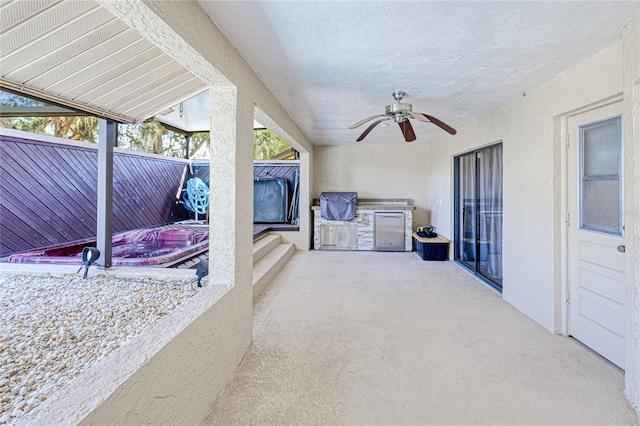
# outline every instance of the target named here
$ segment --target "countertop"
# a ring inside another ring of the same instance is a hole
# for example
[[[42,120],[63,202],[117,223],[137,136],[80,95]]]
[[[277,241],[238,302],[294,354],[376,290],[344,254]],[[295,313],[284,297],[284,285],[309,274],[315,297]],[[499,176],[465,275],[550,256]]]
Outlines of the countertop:
[[[413,204],[413,200],[409,199],[370,199],[358,198],[357,210],[373,210],[377,211],[384,210],[415,210],[416,208]],[[314,203],[311,210],[320,210],[320,204],[318,199],[313,199]]]

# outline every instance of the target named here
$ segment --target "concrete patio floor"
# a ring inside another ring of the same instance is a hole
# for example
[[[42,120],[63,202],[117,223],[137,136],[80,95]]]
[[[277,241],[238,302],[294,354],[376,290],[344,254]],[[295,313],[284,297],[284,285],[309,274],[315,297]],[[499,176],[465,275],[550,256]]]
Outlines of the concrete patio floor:
[[[504,302],[499,295],[452,262],[424,262],[414,253],[346,252],[297,252],[256,306],[254,314],[254,343],[238,370],[219,399],[213,403],[203,425],[297,424],[640,424],[638,418],[623,396],[624,379],[622,371],[573,339],[551,334]]]

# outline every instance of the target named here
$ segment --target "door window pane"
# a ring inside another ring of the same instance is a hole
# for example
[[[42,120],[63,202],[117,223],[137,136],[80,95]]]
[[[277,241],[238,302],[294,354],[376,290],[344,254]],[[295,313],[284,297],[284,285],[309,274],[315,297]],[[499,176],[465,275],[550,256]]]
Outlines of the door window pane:
[[[622,118],[620,116],[583,126],[579,128],[580,142],[580,179],[581,183],[580,192],[580,227],[584,229],[620,235],[622,226],[621,207],[622,201],[620,180],[622,163],[621,159],[622,145]]]
[[[619,233],[619,180],[592,180],[584,182],[584,199],[585,213],[583,226],[587,228],[595,229],[611,233]]]
[[[619,118],[590,125],[582,129],[583,144],[584,150],[584,174],[587,176],[602,175],[617,175],[619,168]]]

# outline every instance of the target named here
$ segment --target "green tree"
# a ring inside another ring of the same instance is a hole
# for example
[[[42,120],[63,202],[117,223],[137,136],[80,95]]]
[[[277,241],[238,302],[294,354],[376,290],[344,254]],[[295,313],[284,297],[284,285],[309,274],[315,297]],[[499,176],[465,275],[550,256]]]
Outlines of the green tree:
[[[141,137],[139,126],[132,124],[118,124],[117,139],[117,144],[119,147],[146,152],[151,152],[145,144]]]
[[[186,158],[186,135],[168,130],[163,136],[163,154],[167,156],[182,158]]]
[[[167,130],[159,121],[153,119],[137,124],[118,124],[118,147],[182,158],[186,157],[186,139],[184,135]],[[65,116],[63,117],[20,117],[0,118],[0,126],[31,132],[72,139],[93,142],[98,142],[98,118],[89,116]],[[288,144],[269,130],[254,130],[254,160],[267,160],[282,152],[292,148]],[[191,158],[209,158],[210,134],[206,132],[191,134],[190,153]]]
[[[93,142],[97,141],[98,131],[98,122],[97,118],[88,116],[50,116],[48,117],[12,117],[0,118],[0,126],[35,133],[47,134],[53,136]],[[29,108],[46,107],[46,103],[23,96],[0,90],[0,107],[7,107],[8,110],[12,107],[21,107],[28,110]]]
[[[47,134],[46,129],[49,124],[49,122],[46,118],[42,117],[7,117],[5,118],[0,118],[0,125],[1,127],[41,134]]]
[[[286,143],[272,132],[265,129],[263,130],[254,130],[254,160],[266,160],[286,150],[291,149],[291,146]]]
[[[209,158],[210,136],[210,132],[192,133],[190,140],[190,158]]]
[[[50,122],[53,129],[53,136],[58,137],[65,138],[68,134],[71,127],[76,117],[46,117]]]
[[[74,120],[69,129],[71,134],[70,138],[76,140],[82,140],[92,142],[97,142],[99,133],[98,126],[99,121],[96,117],[88,116],[78,117]]]
[[[184,135],[179,133],[168,130],[159,122],[152,119],[138,124],[120,124],[118,127],[118,146],[124,148],[145,152],[154,153],[167,156],[183,158],[186,156],[186,139]]]
[[[151,146],[151,152],[158,154],[164,154],[163,137],[167,132],[166,128],[160,123],[154,119],[139,123],[142,140]]]
[[[82,116],[59,116],[57,117],[9,117],[0,119],[0,126],[34,133],[47,134],[52,136],[92,142],[96,142],[98,135],[98,121],[96,117]]]

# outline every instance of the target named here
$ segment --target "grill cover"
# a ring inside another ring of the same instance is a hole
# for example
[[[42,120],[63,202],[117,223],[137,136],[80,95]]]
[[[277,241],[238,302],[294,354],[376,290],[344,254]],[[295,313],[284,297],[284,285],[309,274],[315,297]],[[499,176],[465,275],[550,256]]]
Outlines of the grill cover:
[[[320,196],[321,217],[327,220],[351,220],[355,217],[357,206],[357,192],[323,192]]]

